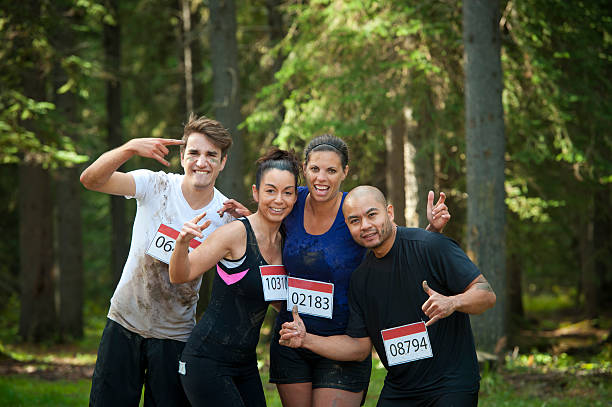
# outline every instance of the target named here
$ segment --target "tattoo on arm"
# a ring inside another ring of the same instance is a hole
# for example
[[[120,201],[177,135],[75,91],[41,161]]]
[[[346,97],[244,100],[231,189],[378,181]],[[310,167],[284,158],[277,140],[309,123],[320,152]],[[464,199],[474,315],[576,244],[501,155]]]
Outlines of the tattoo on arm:
[[[476,281],[474,285],[475,288],[477,289],[486,291],[493,292],[492,288],[484,276],[481,275]]]

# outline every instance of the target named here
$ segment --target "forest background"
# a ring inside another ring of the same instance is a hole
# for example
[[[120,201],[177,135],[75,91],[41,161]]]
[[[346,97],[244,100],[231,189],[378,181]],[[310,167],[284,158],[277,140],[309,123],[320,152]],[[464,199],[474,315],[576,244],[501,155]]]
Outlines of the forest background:
[[[462,245],[493,284],[499,300],[495,309],[472,321],[480,351],[497,373],[485,376],[483,391],[524,392],[525,402],[538,399],[524,387],[536,377],[545,377],[545,400],[569,393],[588,402],[610,399],[612,306],[612,223],[611,50],[612,6],[605,0],[450,1],[234,0],[31,0],[20,2],[1,0],[0,13],[0,224],[4,238],[0,240],[0,393],[14,398],[6,405],[29,404],[22,398],[50,371],[76,382],[89,374],[109,301],[126,259],[135,202],[84,190],[77,179],[81,170],[103,152],[136,137],[179,138],[190,111],[220,120],[236,139],[217,187],[252,207],[248,191],[253,181],[253,161],[272,144],[301,151],[311,137],[330,132],[345,139],[351,149],[350,173],[343,190],[359,184],[379,185],[395,206],[398,225],[425,226],[425,200],[428,189],[446,192],[453,219],[444,232]],[[122,169],[163,169],[155,161],[133,158]],[[211,280],[204,279],[198,314],[205,309]],[[270,340],[270,314],[262,332],[262,347]],[[180,171],[178,150],[170,153],[171,170]],[[576,384],[565,377],[578,371],[587,380]],[[473,44],[482,27],[489,41]],[[261,350],[262,371],[266,370],[265,350]],[[86,383],[73,392],[87,393]]]

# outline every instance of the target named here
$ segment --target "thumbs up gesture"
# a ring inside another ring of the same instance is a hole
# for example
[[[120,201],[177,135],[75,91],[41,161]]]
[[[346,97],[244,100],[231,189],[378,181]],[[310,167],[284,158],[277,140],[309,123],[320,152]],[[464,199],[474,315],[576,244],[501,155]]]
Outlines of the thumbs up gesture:
[[[431,319],[424,325],[429,326],[438,320],[449,316],[455,311],[456,307],[454,297],[448,297],[438,293],[428,286],[427,281],[423,281],[422,285],[423,289],[429,297],[422,307],[423,312]]]
[[[282,345],[293,348],[298,348],[302,346],[306,335],[306,329],[304,324],[298,313],[297,306],[295,304],[292,310],[293,320],[292,322],[285,322],[282,326],[280,332],[280,336],[279,343]]]
[[[185,223],[182,228],[177,239],[177,243],[183,242],[188,243],[195,237],[203,238],[201,231],[207,228],[211,224],[211,220],[207,220],[201,225],[197,224],[206,216],[206,212],[204,212],[193,219]]]

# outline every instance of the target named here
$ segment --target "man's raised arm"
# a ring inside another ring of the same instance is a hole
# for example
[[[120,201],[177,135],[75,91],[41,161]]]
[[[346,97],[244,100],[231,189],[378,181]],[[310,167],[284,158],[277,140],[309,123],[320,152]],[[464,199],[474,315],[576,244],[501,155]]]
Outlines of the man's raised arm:
[[[469,314],[480,314],[495,305],[496,300],[496,296],[485,277],[481,274],[470,283],[463,293],[453,296],[445,296],[435,291],[429,287],[426,281],[422,282],[423,290],[428,294],[429,298],[423,305],[421,310],[430,318],[426,325],[428,326],[434,323],[438,320],[447,317],[457,310]]]
[[[135,194],[135,184],[132,175],[116,171],[119,167],[135,155],[147,158],[152,158],[167,166],[170,164],[163,158],[170,152],[166,146],[184,144],[183,140],[156,138],[141,138],[137,139],[133,139],[121,146],[103,154],[87,168],[83,171],[80,177],[81,183],[88,189],[110,194],[131,196]]]
[[[305,326],[297,311],[297,306],[294,306],[292,312],[294,321],[284,323],[280,332],[281,337],[279,343],[282,345],[294,348],[298,348],[302,347],[329,359],[341,361],[362,361],[371,353],[372,343],[369,337],[358,338],[354,338],[347,335],[336,335],[327,337],[311,334],[306,332]]]

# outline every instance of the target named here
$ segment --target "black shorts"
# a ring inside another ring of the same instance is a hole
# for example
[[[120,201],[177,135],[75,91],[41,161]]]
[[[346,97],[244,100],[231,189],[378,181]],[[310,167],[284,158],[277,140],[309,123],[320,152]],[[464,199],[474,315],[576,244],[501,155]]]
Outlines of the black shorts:
[[[377,403],[377,407],[477,407],[478,403],[478,392],[453,392],[434,396],[418,398],[412,398],[408,399],[404,398],[395,398],[390,395],[385,395],[384,388]]]
[[[92,380],[92,385],[90,395],[90,406],[124,406],[129,405],[138,406],[141,397],[143,384],[145,385],[144,400],[144,405],[170,406],[190,406],[181,386],[178,371],[178,362],[185,343],[168,339],[145,338],[126,329],[118,323],[108,319],[102,335]]]
[[[270,382],[278,384],[303,383],[312,383],[313,389],[320,388],[335,388],[355,392],[367,391],[372,365],[371,356],[360,362],[344,362],[336,361],[325,358],[305,349],[293,349],[279,344],[279,329],[275,329],[275,334],[270,345]]]

